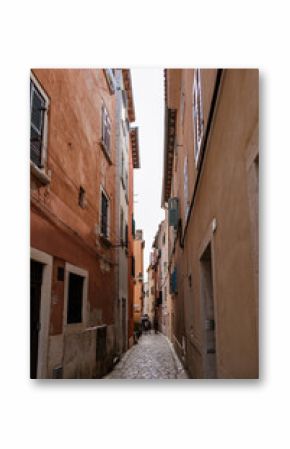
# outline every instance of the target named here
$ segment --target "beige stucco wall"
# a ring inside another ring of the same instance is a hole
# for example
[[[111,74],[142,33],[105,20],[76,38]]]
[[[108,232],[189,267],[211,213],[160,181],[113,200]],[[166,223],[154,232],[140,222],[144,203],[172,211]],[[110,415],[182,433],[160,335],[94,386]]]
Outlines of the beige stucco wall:
[[[256,378],[258,374],[258,248],[257,241],[258,179],[255,167],[258,150],[258,70],[226,70],[223,75],[218,103],[202,169],[199,185],[184,241],[184,250],[177,242],[175,252],[170,262],[178,267],[178,294],[174,299],[175,306],[174,311],[175,319],[174,334],[180,345],[185,341],[185,359],[192,377],[204,377],[204,324],[202,318],[200,260],[202,252],[208,242],[212,243],[212,252],[217,361],[218,378]],[[187,154],[188,160],[189,195],[191,199],[196,177],[196,166],[194,157],[190,75],[193,80],[193,72],[186,71],[182,78],[187,100],[185,109],[183,146],[179,147],[172,184],[172,196],[178,195],[180,203],[180,215],[182,219],[182,229],[185,229],[183,160]],[[204,112],[206,120],[213,89],[213,72],[201,70]],[[174,233],[171,229],[169,247],[173,247]],[[213,233],[212,223],[215,218],[217,226]]]

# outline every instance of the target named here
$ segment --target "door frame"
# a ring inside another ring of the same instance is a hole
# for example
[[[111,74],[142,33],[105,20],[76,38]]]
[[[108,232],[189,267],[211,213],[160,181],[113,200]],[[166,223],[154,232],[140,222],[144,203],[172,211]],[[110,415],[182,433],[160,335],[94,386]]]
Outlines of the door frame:
[[[214,315],[215,325],[215,338],[216,360],[216,368],[217,378],[219,378],[219,334],[218,311],[217,291],[216,282],[216,271],[215,248],[215,234],[217,226],[217,221],[214,217],[208,226],[204,237],[199,247],[198,253],[199,271],[199,278],[201,281],[201,267],[200,265],[202,257],[207,247],[210,245],[211,251],[211,262],[212,278],[213,300]],[[204,305],[202,301],[201,286],[200,282],[199,287],[201,322],[202,347],[203,361],[203,370],[205,373],[206,359],[206,333],[204,327]]]
[[[47,378],[47,367],[49,331],[50,319],[51,297],[52,279],[53,257],[49,254],[35,248],[30,248],[30,258],[35,261],[43,264],[43,269],[41,289],[40,308],[40,329],[39,333],[37,367],[37,378],[43,379]]]

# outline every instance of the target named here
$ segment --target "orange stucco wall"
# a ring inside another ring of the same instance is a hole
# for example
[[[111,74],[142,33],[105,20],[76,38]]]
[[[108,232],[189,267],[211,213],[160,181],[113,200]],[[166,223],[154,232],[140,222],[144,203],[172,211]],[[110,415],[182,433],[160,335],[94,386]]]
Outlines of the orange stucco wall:
[[[89,312],[89,324],[113,324],[113,304],[115,296],[115,249],[102,244],[98,237],[100,221],[100,185],[104,188],[110,200],[110,242],[115,244],[115,205],[114,194],[116,182],[114,122],[115,116],[115,101],[109,90],[103,70],[88,70],[34,69],[33,73],[50,99],[50,107],[48,113],[48,134],[47,169],[51,174],[51,181],[47,186],[43,186],[31,175],[31,246],[46,252],[54,257],[50,334],[54,335],[62,332],[63,295],[63,286],[56,278],[56,268],[67,262],[89,271],[89,288],[88,292]],[[105,104],[110,116],[112,132],[110,161],[106,156],[100,143],[101,139],[102,107],[103,102]],[[81,208],[78,202],[80,185],[86,190],[86,208]]]

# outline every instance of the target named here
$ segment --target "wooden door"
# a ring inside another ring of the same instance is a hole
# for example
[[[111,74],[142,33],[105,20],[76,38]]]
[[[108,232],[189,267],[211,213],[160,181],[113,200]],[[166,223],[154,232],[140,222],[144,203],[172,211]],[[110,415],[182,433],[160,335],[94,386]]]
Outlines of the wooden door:
[[[39,342],[40,320],[41,298],[41,290],[42,280],[43,266],[41,263],[31,260],[30,283],[31,281],[30,290],[30,379],[37,379],[38,350]]]

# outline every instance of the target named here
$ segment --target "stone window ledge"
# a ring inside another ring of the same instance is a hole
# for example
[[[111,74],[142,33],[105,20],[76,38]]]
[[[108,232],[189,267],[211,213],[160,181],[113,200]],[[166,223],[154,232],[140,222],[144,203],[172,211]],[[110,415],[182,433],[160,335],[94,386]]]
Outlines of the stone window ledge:
[[[50,183],[51,181],[51,173],[45,173],[44,169],[41,169],[36,166],[31,160],[30,163],[30,173],[36,178],[44,185],[46,185]]]

